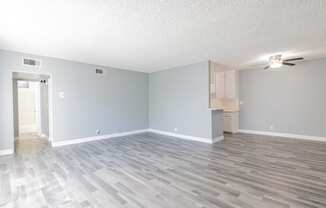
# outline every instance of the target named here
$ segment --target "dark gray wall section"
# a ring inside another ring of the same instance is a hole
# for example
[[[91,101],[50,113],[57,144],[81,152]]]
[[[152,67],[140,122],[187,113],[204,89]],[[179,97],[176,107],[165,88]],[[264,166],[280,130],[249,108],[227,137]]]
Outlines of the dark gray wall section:
[[[50,74],[53,80],[53,97],[54,112],[53,135],[54,141],[68,140],[70,139],[88,137],[96,135],[96,129],[101,129],[103,134],[107,134],[130,131],[148,128],[148,74],[144,73],[97,66],[58,59],[45,57],[36,57],[32,55],[25,55],[29,57],[38,58],[42,60],[42,69],[33,69],[22,66],[22,57],[24,54],[0,50],[0,149],[13,148],[14,135],[13,120],[13,103],[12,90],[13,86],[11,76],[13,71],[42,73],[46,74]],[[104,75],[95,74],[95,69],[99,67],[104,69]],[[58,96],[60,91],[65,91],[65,99],[61,100]]]
[[[211,111],[208,110],[209,94],[208,85],[209,73],[208,61],[196,64],[190,65],[152,73],[150,74],[149,83],[149,103],[150,128],[158,130],[206,138],[212,138],[212,124]],[[174,128],[178,128],[178,132],[174,132]]]
[[[13,86],[12,80],[10,78],[10,74],[7,69],[6,71],[4,68],[5,64],[6,64],[5,59],[3,52],[0,51],[0,150],[9,149],[9,148],[13,148],[14,136],[14,132],[13,125],[14,127],[13,112],[13,98],[12,94]]]
[[[319,61],[304,62],[280,72],[276,71],[265,71],[260,69],[252,70],[244,70],[240,72],[240,100],[245,103],[241,105],[240,118],[240,129],[256,130],[263,131],[269,131],[270,124],[275,126],[273,131],[277,132],[317,136],[326,136],[326,60],[317,60]]]
[[[212,138],[217,138],[222,136],[224,132],[224,115],[223,110],[213,110],[212,113]]]

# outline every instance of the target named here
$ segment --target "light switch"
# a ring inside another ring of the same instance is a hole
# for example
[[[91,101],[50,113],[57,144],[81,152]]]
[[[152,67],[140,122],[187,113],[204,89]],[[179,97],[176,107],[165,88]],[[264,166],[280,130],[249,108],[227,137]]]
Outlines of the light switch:
[[[65,95],[65,93],[63,92],[59,92],[59,97],[60,99],[64,99]]]

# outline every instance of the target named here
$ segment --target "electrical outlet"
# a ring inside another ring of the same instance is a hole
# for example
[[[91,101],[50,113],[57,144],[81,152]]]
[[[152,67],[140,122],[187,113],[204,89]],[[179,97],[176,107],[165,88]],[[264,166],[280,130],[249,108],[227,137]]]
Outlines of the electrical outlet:
[[[274,130],[274,126],[272,125],[270,125],[269,130],[272,131]]]
[[[100,135],[101,134],[101,130],[99,129],[96,130],[96,135]]]
[[[177,132],[178,132],[178,128],[174,128],[174,131]]]

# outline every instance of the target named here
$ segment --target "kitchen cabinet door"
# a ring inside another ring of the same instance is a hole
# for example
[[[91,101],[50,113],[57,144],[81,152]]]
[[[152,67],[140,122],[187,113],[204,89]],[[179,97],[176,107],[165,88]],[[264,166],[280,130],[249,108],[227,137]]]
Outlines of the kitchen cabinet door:
[[[226,71],[225,74],[225,82],[224,80],[225,86],[225,98],[230,99],[236,99],[236,72],[234,71]]]
[[[223,99],[225,96],[225,73],[223,72],[216,72],[215,75],[215,88],[216,98],[219,99]]]

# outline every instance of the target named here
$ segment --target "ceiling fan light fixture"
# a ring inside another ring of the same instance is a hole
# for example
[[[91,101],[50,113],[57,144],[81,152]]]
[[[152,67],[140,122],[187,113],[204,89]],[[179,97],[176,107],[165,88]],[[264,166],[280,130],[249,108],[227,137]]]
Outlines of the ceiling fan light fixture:
[[[295,66],[296,64],[291,62],[296,61],[302,60],[305,58],[301,57],[291,58],[286,59],[282,59],[282,55],[281,54],[277,54],[279,55],[270,56],[268,60],[268,64],[265,68],[264,66],[264,70],[271,69],[279,68],[283,66],[283,65],[288,66]]]
[[[276,56],[271,56],[269,60],[269,64],[270,68],[279,68],[283,65],[281,55],[274,55]]]
[[[270,66],[270,68],[280,68],[282,65],[282,63],[274,62],[276,63],[271,63]]]

